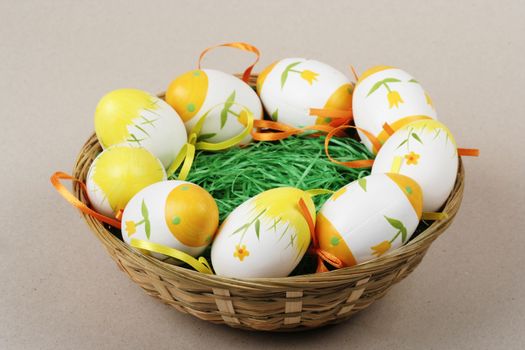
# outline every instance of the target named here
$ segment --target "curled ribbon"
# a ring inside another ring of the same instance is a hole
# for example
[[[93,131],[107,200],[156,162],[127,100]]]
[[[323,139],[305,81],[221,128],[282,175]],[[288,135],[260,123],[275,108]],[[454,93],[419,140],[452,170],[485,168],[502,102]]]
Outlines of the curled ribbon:
[[[189,265],[197,271],[202,273],[209,274],[213,274],[213,270],[208,262],[205,257],[200,257],[197,259],[190,255],[182,251],[160,244],[132,238],[130,242],[130,245],[135,248],[146,250],[152,252],[162,254],[176,259],[184,262]]]
[[[339,258],[332,254],[320,248],[315,231],[315,224],[306,204],[302,198],[297,202],[301,213],[305,219],[308,225],[312,242],[312,246],[309,250],[310,253],[316,255],[318,260],[318,264],[317,268],[316,273],[327,272],[328,270],[324,264],[325,262],[337,268],[341,268],[345,266]]]
[[[244,51],[254,53],[256,56],[255,62],[245,69],[242,78],[244,82],[248,83],[252,70],[259,60],[260,56],[259,50],[254,46],[250,44],[242,42],[233,42],[231,43],[227,43],[214,46],[210,47],[206,49],[200,54],[198,62],[198,68],[201,69],[201,62],[204,56],[210,51],[216,48],[221,47],[229,47],[238,49]]]
[[[328,133],[334,129],[331,125],[317,125],[309,126],[301,128],[297,128],[289,125],[278,122],[266,120],[254,120],[254,128],[261,128],[270,129],[275,132],[260,132],[252,131],[252,136],[254,140],[259,141],[274,141],[281,140],[287,138],[291,136],[300,134],[306,131],[319,131],[323,132]]]
[[[374,147],[380,146],[380,143],[378,139],[368,131],[358,127],[349,125],[343,125],[336,128],[329,132],[325,139],[325,152],[330,161],[336,164],[342,165],[351,168],[363,168],[372,167],[374,160],[371,159],[367,160],[339,161],[333,158],[329,153],[329,145],[331,138],[341,131],[345,129],[355,129],[361,131],[370,140]]]
[[[214,109],[224,105],[224,103],[215,105],[204,114],[202,116],[189,133],[188,142],[184,145],[175,159],[169,167],[167,171],[168,177],[171,177],[182,164],[178,177],[179,180],[185,180],[189,174],[195,155],[195,150],[201,150],[216,151],[229,148],[241,142],[245,137],[249,135],[254,125],[254,117],[252,112],[247,107],[240,105],[244,109],[247,113],[247,120],[245,128],[240,133],[233,137],[224,141],[216,143],[212,143],[203,141],[198,141],[198,136],[200,133],[206,119]],[[232,103],[232,105],[239,105],[236,103]]]
[[[59,181],[62,180],[71,180],[80,184],[86,198],[87,198],[87,190],[85,184],[81,181],[63,172],[56,172],[51,176],[50,180],[52,184],[59,194],[64,198],[71,204],[86,214],[90,215],[103,222],[119,229],[121,228],[121,223],[117,220],[106,216],[101,214],[90,208],[85,204],[78,199]]]
[[[323,109],[315,108],[309,108],[309,115],[314,116],[320,117],[331,118],[332,120],[328,125],[335,127],[343,125],[353,120],[353,115],[352,110],[345,110],[333,109],[321,108]]]

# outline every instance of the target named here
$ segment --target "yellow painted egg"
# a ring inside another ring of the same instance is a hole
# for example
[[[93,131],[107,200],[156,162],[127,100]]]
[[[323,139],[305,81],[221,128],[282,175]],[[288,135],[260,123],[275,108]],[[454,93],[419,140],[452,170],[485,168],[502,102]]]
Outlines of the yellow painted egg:
[[[389,136],[383,129],[383,125],[387,123],[395,130],[413,121],[421,119],[437,119],[437,115],[431,98],[418,81],[409,74],[401,69],[385,66],[378,66],[365,71],[360,77],[356,85],[353,96],[353,112],[355,125],[371,133],[383,144]],[[368,139],[362,132],[358,131],[362,141],[373,153],[377,152]]]
[[[218,226],[218,207],[212,196],[203,188],[190,182],[175,180],[157,182],[145,188],[136,194],[128,203],[122,217],[122,235],[125,242],[130,243],[132,238],[155,243],[177,249],[193,256],[199,255],[211,242]],[[167,260],[167,256],[157,253],[152,253],[152,255],[162,260]]]
[[[169,167],[178,154],[183,145],[187,142],[187,134],[181,119],[175,110],[162,100],[144,91],[133,89],[119,89],[106,94],[98,103],[95,114],[95,130],[99,141],[103,148],[125,143],[133,146],[144,147],[161,160],[165,168]]]
[[[300,189],[289,187],[270,189],[249,199],[234,210],[221,225],[212,246],[211,256],[213,268],[218,275],[241,278],[270,277],[281,277],[288,276],[301,260],[310,243],[310,233],[308,223],[299,208],[299,200],[303,199],[315,223],[315,207],[310,195]]]
[[[387,173],[370,175],[355,181],[341,188],[326,201],[317,216],[316,233],[321,249],[339,258],[345,266],[352,266],[380,256],[406,243],[416,229],[422,214],[422,194],[419,185],[413,180],[403,175]]]
[[[166,179],[166,173],[162,164],[159,159],[154,156],[145,148],[133,147],[126,145],[117,145],[108,148],[98,155],[92,163],[87,175],[86,182],[87,191],[89,199],[93,207],[99,212],[107,216],[113,216],[121,210],[125,208],[129,200],[139,191],[149,185]]]
[[[394,133],[385,143],[376,156],[372,169],[372,173],[380,173],[389,171],[393,168],[399,168],[399,173],[410,177],[417,181],[422,188],[424,201],[423,210],[432,212],[440,210],[452,191],[457,176],[458,166],[458,160],[457,147],[453,136],[448,128],[440,122],[435,120],[421,120],[409,124]]]
[[[353,86],[349,79],[342,73],[329,65],[315,60],[310,60],[303,58],[287,58],[273,63],[262,71],[257,80],[257,91],[268,114],[275,121],[298,127],[308,126],[318,124],[327,124],[333,120],[328,117],[318,117],[309,115],[310,108],[345,110],[351,110]]]
[[[210,69],[203,69],[186,72],[172,81],[166,92],[166,100],[181,116],[189,133],[202,116],[208,113],[198,139],[210,142],[219,142],[227,140],[241,133],[247,125],[247,116],[250,111],[256,119],[262,119],[262,108],[261,103],[257,95],[251,87],[240,79],[230,74]],[[248,135],[242,142],[249,143],[252,137]]]

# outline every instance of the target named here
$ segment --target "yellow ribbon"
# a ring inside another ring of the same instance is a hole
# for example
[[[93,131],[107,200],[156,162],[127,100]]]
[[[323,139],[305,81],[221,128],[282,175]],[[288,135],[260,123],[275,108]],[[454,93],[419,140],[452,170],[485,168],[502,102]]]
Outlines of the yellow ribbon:
[[[396,174],[400,172],[401,164],[402,166],[403,158],[400,156],[395,156],[392,163],[390,171],[392,173],[396,173]]]
[[[176,249],[159,244],[138,239],[132,238],[130,244],[133,247],[150,251],[156,253],[162,254],[176,259],[184,262],[194,268],[196,271],[207,274],[213,274],[213,270],[208,262],[204,257],[200,257],[197,259],[186,253]]]
[[[168,177],[171,177],[177,170],[182,165],[181,169],[178,176],[178,180],[185,180],[189,174],[194,160],[196,150],[200,150],[217,151],[227,149],[240,143],[250,133],[253,128],[254,122],[254,117],[252,112],[246,107],[236,103],[232,103],[232,105],[240,105],[247,113],[247,122],[245,127],[240,133],[233,137],[224,141],[216,143],[213,143],[201,141],[197,142],[200,133],[206,119],[213,110],[218,107],[225,105],[222,103],[214,106],[205,113],[193,127],[189,134],[188,141],[181,149],[175,159],[169,167],[167,173]]]

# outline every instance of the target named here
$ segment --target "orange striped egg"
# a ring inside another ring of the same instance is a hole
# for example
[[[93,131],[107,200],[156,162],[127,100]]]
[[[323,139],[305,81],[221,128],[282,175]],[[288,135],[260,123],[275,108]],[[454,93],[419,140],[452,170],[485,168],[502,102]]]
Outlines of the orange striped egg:
[[[208,192],[198,185],[186,181],[170,180],[157,183],[145,188],[134,196],[127,205],[122,218],[122,237],[128,244],[133,238],[160,244],[183,251],[193,256],[200,254],[211,242],[218,226],[218,208],[214,199]],[[153,253],[156,257],[165,260],[166,256]]]
[[[413,180],[403,175],[387,173],[370,175],[355,181],[343,187],[331,196],[323,206],[317,216],[316,233],[321,249],[339,258],[345,266],[352,266],[382,255],[406,243],[416,229],[422,214],[422,193],[419,185]]]
[[[405,71],[397,68],[386,66],[378,66],[367,70],[358,79],[353,96],[353,112],[355,125],[371,133],[379,139],[380,143],[384,143],[388,139],[388,135],[383,129],[383,125],[387,123],[396,130],[413,121],[424,119],[438,119],[432,100],[421,84]],[[375,153],[378,151],[364,134],[358,130],[361,139],[368,149]]]
[[[220,142],[225,141],[241,133],[247,125],[247,116],[250,111],[255,119],[262,119],[262,105],[257,95],[248,84],[234,76],[217,70],[209,69],[187,71],[171,82],[166,92],[166,102],[174,108],[184,121],[188,134],[203,116],[207,114],[206,120],[198,138],[211,142]],[[252,140],[249,134],[241,143],[245,144]]]
[[[268,114],[275,121],[298,127],[302,127],[317,124],[327,124],[333,120],[329,117],[317,117],[308,115],[311,108],[327,109],[348,110],[352,109],[352,99],[353,85],[345,75],[327,64],[314,60],[309,60],[302,58],[287,58],[273,63],[262,71],[257,80],[257,91]]]

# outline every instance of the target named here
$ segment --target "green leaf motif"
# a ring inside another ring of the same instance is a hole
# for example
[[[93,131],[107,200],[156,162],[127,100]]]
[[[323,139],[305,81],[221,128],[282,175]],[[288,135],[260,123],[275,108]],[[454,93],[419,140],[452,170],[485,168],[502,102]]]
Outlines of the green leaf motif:
[[[150,238],[151,229],[149,220],[146,220],[145,223],[145,231],[147,239],[149,240]]]
[[[395,228],[399,231],[400,231],[402,236],[402,240],[403,244],[406,240],[407,238],[407,230],[403,223],[400,221],[396,219],[385,216],[384,216],[391,226]]]
[[[221,119],[221,123],[220,128],[222,129],[226,123],[230,109],[235,101],[235,99],[236,91],[234,90],[227,99],[224,105],[224,107],[221,111],[221,116],[220,114]]]
[[[257,238],[259,241],[260,229],[260,221],[258,218],[255,223],[255,229]]]
[[[287,66],[281,75],[281,89],[283,88],[285,84],[288,77],[289,71],[294,67],[301,63],[300,61],[289,64],[288,66]]]
[[[412,135],[411,133],[412,137],[420,143],[423,144],[423,143],[419,137],[416,133],[412,133]]]
[[[215,134],[217,133],[208,133],[206,134],[202,134],[198,136],[197,141],[203,141],[211,138],[217,135]]]
[[[141,209],[142,215],[145,220],[148,220],[149,218],[149,214],[148,209],[146,205],[144,200],[142,200]]]
[[[271,119],[276,122],[278,121],[278,107],[271,115]]]
[[[367,191],[366,187],[367,183],[366,178],[359,178],[358,181],[359,186],[366,192]]]
[[[384,81],[379,81],[375,83],[368,93],[366,97],[367,97],[377,90],[377,89],[383,85]]]
[[[408,142],[408,139],[405,139],[404,141],[400,143],[396,149],[398,149]]]
[[[401,82],[401,80],[394,78],[385,78],[385,79],[381,81],[384,83],[400,82]]]
[[[411,79],[407,82],[419,84],[419,82],[413,78]]]

